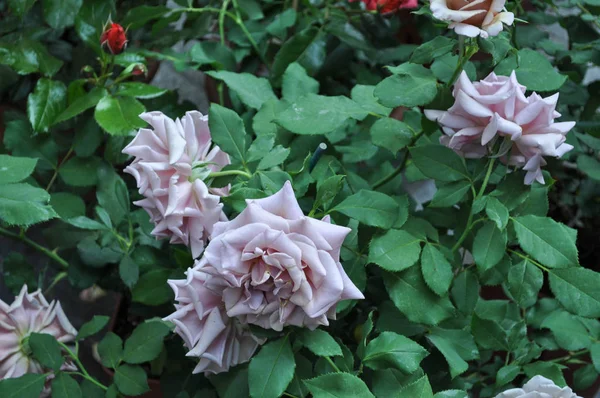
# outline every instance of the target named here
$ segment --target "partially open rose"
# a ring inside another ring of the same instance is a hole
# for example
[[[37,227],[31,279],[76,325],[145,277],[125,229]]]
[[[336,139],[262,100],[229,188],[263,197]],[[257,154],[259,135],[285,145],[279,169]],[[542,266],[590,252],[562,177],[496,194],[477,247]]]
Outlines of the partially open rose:
[[[556,385],[553,381],[538,375],[531,379],[521,388],[510,389],[496,396],[496,398],[581,398],[568,387],[564,387],[562,388]]]
[[[480,36],[484,38],[498,35],[503,29],[503,24],[512,25],[514,18],[514,13],[505,11],[505,6],[506,0],[431,0],[430,7],[434,17],[440,20],[450,22],[449,28],[454,29],[458,34],[470,37]]]

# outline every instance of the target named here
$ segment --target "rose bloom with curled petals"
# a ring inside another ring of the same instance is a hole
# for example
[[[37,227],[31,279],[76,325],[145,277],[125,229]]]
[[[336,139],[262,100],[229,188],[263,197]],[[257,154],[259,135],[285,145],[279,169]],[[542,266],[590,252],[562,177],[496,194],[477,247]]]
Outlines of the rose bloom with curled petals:
[[[331,224],[328,218],[321,221],[305,216],[299,206],[289,180],[280,191],[267,198],[247,201],[247,208],[232,221],[216,223],[209,245],[194,269],[208,275],[204,286],[221,295],[228,316],[239,318],[242,322],[280,331],[286,324],[314,329],[320,325],[328,325],[328,318],[335,319],[336,304],[343,299],[364,299],[363,295],[350,280],[339,261],[340,247],[351,229]]]
[[[534,92],[529,97],[525,95],[526,87],[518,83],[514,70],[509,77],[492,74],[479,82],[471,82],[465,72],[461,74],[453,90],[455,102],[447,111],[425,110],[426,117],[440,124],[444,134],[440,139],[441,143],[466,158],[480,158],[488,155],[490,147],[496,137],[510,139],[513,145],[500,159],[507,164],[522,168],[527,171],[524,184],[530,184],[535,180],[543,184],[544,180],[541,169],[546,163],[542,156],[559,157],[572,149],[571,145],[565,143],[566,135],[574,126],[576,122],[555,122],[554,119],[562,116],[555,110],[558,99],[558,93],[545,99]]]
[[[475,37],[480,36],[484,38],[498,35],[503,29],[503,24],[512,25],[514,21],[514,13],[505,11],[505,6],[506,0],[431,0],[430,8],[435,18],[444,21],[449,22],[449,28],[454,30],[458,34],[470,37]]]
[[[529,380],[522,388],[511,389],[499,394],[494,398],[582,398],[573,392],[571,388],[567,387],[562,388],[556,385],[553,381],[542,376],[538,375]]]
[[[195,258],[200,255],[215,223],[224,217],[220,197],[228,194],[230,188],[209,188],[203,180],[211,172],[215,172],[230,164],[228,155],[212,144],[207,117],[196,111],[186,113],[182,119],[173,120],[160,112],[145,113],[139,116],[151,125],[153,129],[141,128],[133,141],[122,152],[135,157],[132,163],[124,170],[136,179],[139,193],[146,198],[133,203],[147,210],[155,226],[152,235],[161,238],[170,238],[172,243],[189,245]]]
[[[175,324],[175,332],[180,335],[189,351],[187,356],[200,358],[193,373],[203,372],[207,374],[223,372],[236,365],[246,362],[252,357],[258,346],[264,342],[251,334],[247,326],[241,324],[237,319],[227,317],[221,295],[205,287],[205,283],[208,275],[194,269],[188,269],[186,280],[168,280],[169,284],[175,293],[176,311],[165,319]]]
[[[59,302],[55,301],[48,303],[40,290],[30,294],[28,293],[27,286],[23,286],[19,294],[11,305],[7,304],[0,300],[0,355],[0,380],[11,378],[17,378],[29,373],[42,374],[48,371],[43,366],[30,356],[27,340],[32,333],[39,333],[52,335],[60,342],[65,343],[74,342],[77,332],[67,318]],[[76,370],[71,363],[66,362],[61,370]],[[41,396],[47,396],[50,392],[48,384]]]

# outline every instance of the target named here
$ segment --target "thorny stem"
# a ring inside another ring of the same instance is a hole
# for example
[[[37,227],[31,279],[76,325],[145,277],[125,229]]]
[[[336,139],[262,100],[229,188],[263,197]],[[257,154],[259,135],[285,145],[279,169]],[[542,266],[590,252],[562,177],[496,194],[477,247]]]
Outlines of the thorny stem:
[[[475,44],[467,44],[465,48],[460,48],[459,61],[455,70],[451,78],[448,82],[447,86],[449,87],[453,85],[463,70],[465,65],[469,61],[472,56],[478,52],[478,46]],[[459,44],[464,44],[464,36],[459,36]]]
[[[43,294],[46,295],[55,287],[55,285],[65,278],[68,275],[67,272],[61,272],[59,273],[58,273],[51,284],[44,290]]]
[[[54,252],[45,247],[38,244],[32,240],[28,238],[23,234],[14,233],[6,229],[0,227],[0,234],[17,240],[20,240],[27,244],[33,248],[44,254],[59,264],[65,269],[69,267],[68,262]]]
[[[106,391],[108,388],[93,378],[89,374],[81,362],[76,354],[72,352],[70,348],[62,342],[57,342],[73,360],[82,373],[78,374],[96,385]]]

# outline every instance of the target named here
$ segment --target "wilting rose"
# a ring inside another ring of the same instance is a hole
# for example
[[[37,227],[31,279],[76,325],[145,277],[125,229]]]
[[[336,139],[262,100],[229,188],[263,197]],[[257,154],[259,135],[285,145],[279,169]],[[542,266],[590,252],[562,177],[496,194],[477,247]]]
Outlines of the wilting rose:
[[[145,113],[139,116],[149,123],[154,129],[140,129],[133,141],[122,151],[135,157],[134,161],[124,170],[135,177],[139,191],[146,198],[133,203],[147,210],[156,226],[152,233],[156,237],[170,237],[172,243],[180,243],[190,246],[194,257],[200,254],[215,222],[224,218],[219,197],[228,194],[229,188],[209,188],[203,180],[211,172],[217,171],[230,163],[228,155],[212,144],[207,117],[198,112],[187,112],[183,119],[172,120],[161,112]]]
[[[40,290],[30,294],[26,291],[28,287],[24,286],[19,294],[11,305],[7,304],[0,300],[0,354],[0,380],[10,378],[16,378],[29,373],[43,374],[49,372],[31,356],[27,342],[28,337],[33,333],[49,334],[56,338],[59,342],[68,343],[75,340],[77,332],[67,318],[59,302],[55,301],[48,303]],[[74,370],[73,365],[68,362],[63,366],[63,370]],[[42,395],[46,397],[49,393],[48,385]]]
[[[111,54],[116,55],[122,53],[126,46],[127,42],[126,32],[120,24],[110,22],[105,28],[101,36],[100,41],[101,45],[107,47]]]
[[[450,22],[449,28],[455,30],[457,34],[472,37],[480,36],[484,38],[498,35],[503,29],[503,23],[511,26],[514,21],[514,13],[505,11],[505,6],[506,0],[431,0],[430,8],[434,17],[440,20]]]
[[[576,124],[572,122],[553,122],[560,115],[555,109],[559,94],[544,99],[535,93],[525,97],[526,87],[519,84],[514,71],[510,77],[497,76],[493,73],[479,82],[471,82],[464,71],[452,91],[456,102],[447,111],[425,110],[426,117],[439,123],[445,135],[439,141],[466,158],[479,158],[487,155],[495,137],[509,137],[513,144],[511,149],[500,158],[506,163],[526,169],[525,183],[530,184],[535,180],[544,183],[541,167],[546,164],[543,156],[559,157],[574,148],[565,142],[567,132]]]
[[[377,10],[382,14],[386,14],[398,11],[400,9],[412,9],[418,7],[418,0],[361,0],[365,5],[367,9],[373,11]]]
[[[582,398],[573,392],[571,388],[567,387],[562,388],[556,385],[553,381],[538,375],[529,380],[522,388],[510,389],[496,396],[495,398]]]
[[[175,293],[176,311],[165,319],[174,323],[176,327],[175,332],[180,335],[189,351],[187,356],[199,358],[199,362],[193,373],[203,372],[206,374],[223,372],[238,364],[246,362],[250,359],[258,346],[264,342],[251,334],[247,326],[242,325],[237,319],[228,317],[225,311],[221,296],[205,287],[205,282],[208,275],[193,269],[187,269],[187,280],[168,280]]]
[[[322,221],[305,216],[299,206],[290,183],[286,182],[283,188],[275,194],[264,199],[248,200],[247,208],[232,221],[216,223],[211,240],[195,269],[208,275],[205,286],[222,295],[228,316],[241,318],[242,322],[279,330],[288,324],[313,329],[320,325],[328,325],[328,318],[335,319],[336,304],[343,299],[363,299],[363,295],[350,280],[339,262],[340,248],[350,229],[330,224],[328,217]]]

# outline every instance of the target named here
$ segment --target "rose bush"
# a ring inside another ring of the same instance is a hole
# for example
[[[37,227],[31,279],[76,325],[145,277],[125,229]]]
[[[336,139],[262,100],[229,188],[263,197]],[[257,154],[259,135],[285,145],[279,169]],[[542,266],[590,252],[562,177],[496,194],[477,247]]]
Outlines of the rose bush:
[[[417,398],[593,397],[600,387],[600,275],[597,268],[600,179],[599,81],[600,22],[597,2],[590,0],[555,2],[487,1],[214,0],[140,2],[105,0],[28,0],[0,5],[0,398],[56,397],[302,397]]]

